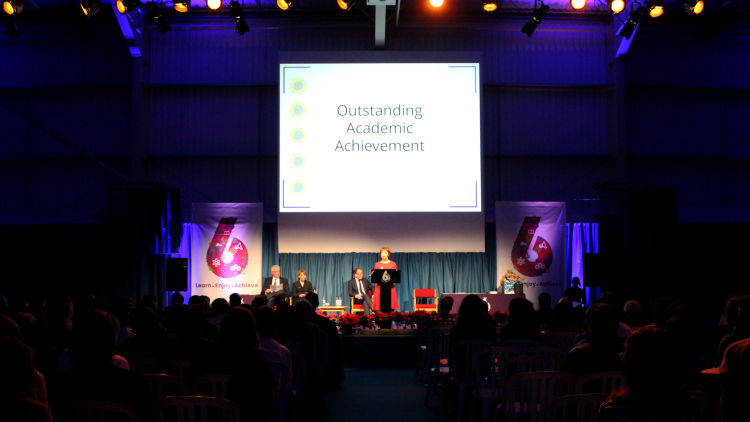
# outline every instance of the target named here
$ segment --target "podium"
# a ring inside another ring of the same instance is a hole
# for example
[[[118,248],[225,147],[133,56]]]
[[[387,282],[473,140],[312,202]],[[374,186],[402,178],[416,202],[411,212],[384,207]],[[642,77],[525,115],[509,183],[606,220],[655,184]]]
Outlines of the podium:
[[[371,271],[370,278],[376,285],[380,286],[380,312],[385,312],[383,313],[391,312],[392,308],[391,297],[391,292],[394,287],[394,284],[400,283],[400,270],[392,269],[379,269]]]

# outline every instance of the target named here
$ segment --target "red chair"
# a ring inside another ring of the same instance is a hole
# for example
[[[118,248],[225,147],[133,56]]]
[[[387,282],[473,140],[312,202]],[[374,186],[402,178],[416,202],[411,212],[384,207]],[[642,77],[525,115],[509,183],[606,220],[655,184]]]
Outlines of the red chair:
[[[359,312],[365,313],[364,307],[362,303],[358,304],[354,304],[354,297],[350,297],[350,313],[355,314],[353,313]],[[368,290],[368,294],[371,298],[372,296],[372,290]]]
[[[431,311],[438,312],[438,302],[437,298],[436,289],[414,289],[414,311],[421,310],[429,312]],[[418,304],[418,299],[432,299],[432,303],[422,304]]]

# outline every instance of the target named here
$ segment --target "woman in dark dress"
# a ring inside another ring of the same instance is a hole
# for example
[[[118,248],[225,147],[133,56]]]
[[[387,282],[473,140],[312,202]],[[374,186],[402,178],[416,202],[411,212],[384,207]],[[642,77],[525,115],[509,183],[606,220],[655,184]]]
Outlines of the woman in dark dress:
[[[293,292],[292,296],[293,300],[293,305],[295,305],[299,300],[304,299],[307,293],[317,293],[317,291],[313,289],[312,283],[307,279],[306,281],[307,273],[304,269],[300,269],[297,274],[299,280],[293,283]]]

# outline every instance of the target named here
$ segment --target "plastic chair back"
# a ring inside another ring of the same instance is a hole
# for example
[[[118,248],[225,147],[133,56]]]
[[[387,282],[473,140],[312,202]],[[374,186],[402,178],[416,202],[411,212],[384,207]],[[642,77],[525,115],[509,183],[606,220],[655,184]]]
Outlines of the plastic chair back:
[[[237,404],[229,400],[209,397],[203,397],[190,396],[186,397],[170,397],[157,400],[155,404],[160,420],[170,420],[164,417],[167,410],[174,409],[174,414],[178,422],[240,422],[240,409]]]
[[[608,399],[608,394],[584,394],[552,398],[545,407],[545,422],[596,422],[599,406]]]
[[[540,346],[539,345],[539,341],[534,339],[516,338],[518,339],[511,339],[503,341],[500,346],[517,348],[518,349],[528,349]]]
[[[140,416],[136,409],[123,404],[91,400],[64,400],[55,402],[55,413],[59,422],[105,422],[112,419],[112,414],[120,414],[120,420],[126,420],[130,422],[140,422]]]
[[[532,372],[516,374],[509,377],[505,391],[505,398],[502,405],[502,409],[507,418],[508,422],[515,422],[521,419],[528,420],[528,422],[543,422],[545,408],[549,401],[556,397],[570,395],[573,388],[574,378],[572,374],[550,371]]]
[[[164,367],[164,372],[169,375],[173,375],[178,376],[185,378],[188,369],[192,361],[190,360],[170,360],[165,362]]]
[[[190,389],[188,383],[184,378],[176,376],[161,374],[147,374],[141,376],[147,384],[153,400],[171,396],[186,396],[190,394]]]
[[[163,373],[162,366],[158,360],[145,358],[129,358],[125,360],[127,360],[130,370],[136,372],[140,374],[159,374]]]
[[[570,352],[573,348],[575,344],[575,340],[579,334],[574,332],[557,332],[553,333],[546,333],[546,345],[548,346],[557,348],[566,353]]]
[[[229,383],[231,379],[231,375],[223,374],[211,374],[209,375],[199,376],[193,379],[192,384],[194,394],[206,397],[211,397],[223,399],[229,398],[227,390]]]
[[[583,375],[576,380],[575,393],[576,395],[587,394],[610,394],[620,386],[622,373],[619,371],[609,371],[607,372],[601,372]]]

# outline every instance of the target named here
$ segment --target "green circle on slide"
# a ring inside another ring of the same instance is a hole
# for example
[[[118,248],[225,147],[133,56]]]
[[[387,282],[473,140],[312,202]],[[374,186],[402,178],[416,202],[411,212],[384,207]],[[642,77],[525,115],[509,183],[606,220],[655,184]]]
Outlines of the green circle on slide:
[[[303,111],[303,107],[299,105],[298,105],[294,107],[294,113],[297,114],[301,114]]]
[[[296,192],[301,192],[303,188],[303,187],[300,183],[294,185],[293,190]]]
[[[293,136],[295,140],[299,140],[302,139],[303,135],[304,134],[300,131],[295,131]]]
[[[299,91],[300,90],[304,87],[303,86],[302,82],[298,81],[294,83],[294,89]]]

